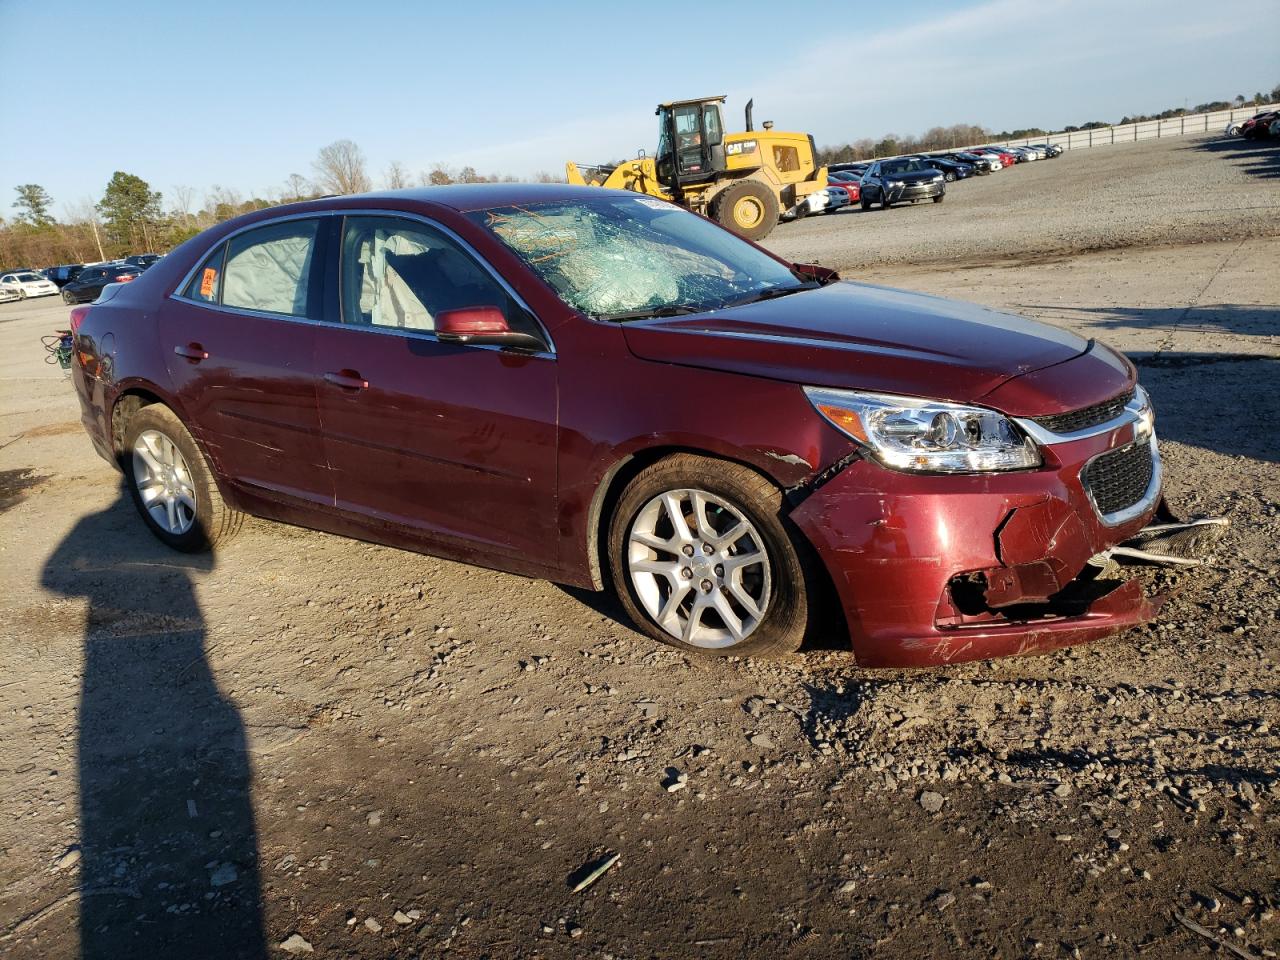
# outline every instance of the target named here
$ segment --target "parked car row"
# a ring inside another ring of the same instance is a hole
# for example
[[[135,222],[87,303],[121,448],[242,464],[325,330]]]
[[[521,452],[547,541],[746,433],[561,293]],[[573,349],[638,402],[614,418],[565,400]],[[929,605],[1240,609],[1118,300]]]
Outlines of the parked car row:
[[[1229,125],[1226,131],[1227,135],[1237,135],[1249,139],[1257,139],[1280,138],[1280,110],[1269,110],[1260,113],[1238,124]]]
[[[858,202],[863,210],[870,210],[875,203],[886,209],[897,203],[929,200],[938,204],[945,200],[946,184],[976,176],[985,176],[1017,163],[1057,157],[1065,151],[1060,145],[1044,143],[1018,147],[977,147],[968,149],[880,159],[874,161],[832,164],[828,168],[828,186],[825,192],[832,200],[822,212],[831,213],[850,203]]]
[[[108,284],[131,281],[160,259],[162,255],[147,253],[128,256],[118,260],[89,264],[64,264],[42,269],[22,267],[0,274],[0,302],[60,294],[67,304],[93,302]]]

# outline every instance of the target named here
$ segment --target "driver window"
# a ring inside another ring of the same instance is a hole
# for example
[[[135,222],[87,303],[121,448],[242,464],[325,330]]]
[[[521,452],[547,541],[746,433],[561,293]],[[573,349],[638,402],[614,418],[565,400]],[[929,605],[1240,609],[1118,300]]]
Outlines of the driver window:
[[[427,225],[392,217],[347,217],[344,224],[341,272],[342,319],[344,324],[433,332],[436,315],[443,311],[476,306],[497,306],[503,311],[512,329],[541,336],[534,322],[493,277],[451,239]]]

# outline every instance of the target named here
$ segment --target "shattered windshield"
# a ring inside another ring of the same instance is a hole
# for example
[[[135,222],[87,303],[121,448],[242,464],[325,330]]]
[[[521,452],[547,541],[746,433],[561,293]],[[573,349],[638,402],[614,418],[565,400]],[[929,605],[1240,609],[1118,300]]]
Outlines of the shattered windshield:
[[[692,313],[806,288],[788,268],[732,234],[673,204],[646,197],[623,197],[602,193],[599,197],[543,202],[481,210],[468,215],[492,232],[527,263],[568,305],[598,319],[622,320],[667,313]]]

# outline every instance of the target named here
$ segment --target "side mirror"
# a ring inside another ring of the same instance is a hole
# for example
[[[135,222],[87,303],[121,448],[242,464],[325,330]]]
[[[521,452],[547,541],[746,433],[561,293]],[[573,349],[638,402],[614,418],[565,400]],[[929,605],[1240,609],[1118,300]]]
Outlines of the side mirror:
[[[817,282],[824,285],[841,280],[837,271],[817,264],[801,263],[795,263],[790,266],[793,273],[803,280]]]
[[[435,333],[440,342],[474,345],[492,345],[531,350],[542,350],[546,347],[538,338],[526,333],[511,330],[504,314],[499,307],[486,305],[449,310],[438,313],[435,318]]]

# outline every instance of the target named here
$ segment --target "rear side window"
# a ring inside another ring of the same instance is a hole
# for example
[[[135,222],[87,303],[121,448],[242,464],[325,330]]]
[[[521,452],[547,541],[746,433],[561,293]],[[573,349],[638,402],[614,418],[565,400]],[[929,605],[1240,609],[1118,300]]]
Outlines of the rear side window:
[[[309,292],[318,228],[317,219],[280,222],[246,232],[229,239],[221,283],[221,303],[226,306],[298,317],[311,317],[319,311],[308,309]]]
[[[221,243],[209,256],[193,276],[183,295],[188,299],[206,303],[218,303],[221,289],[224,256],[226,245]]]

